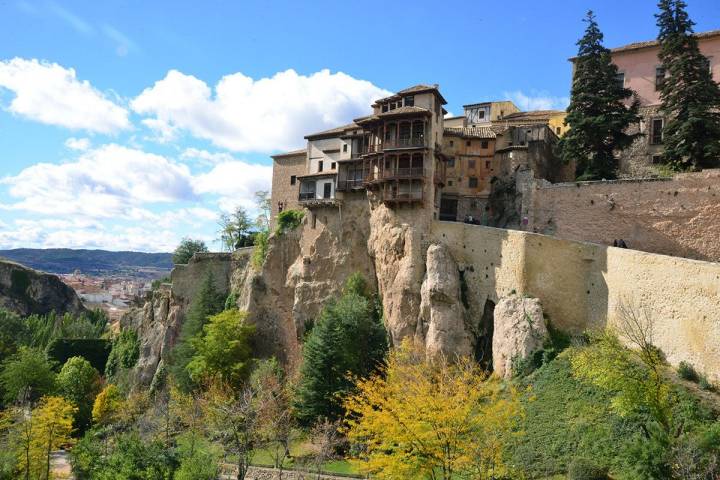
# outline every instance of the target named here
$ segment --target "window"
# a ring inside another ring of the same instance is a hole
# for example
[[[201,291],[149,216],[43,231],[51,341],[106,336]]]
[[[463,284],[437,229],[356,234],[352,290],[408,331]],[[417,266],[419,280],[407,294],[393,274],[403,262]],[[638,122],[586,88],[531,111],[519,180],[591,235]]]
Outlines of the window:
[[[488,141],[484,140],[482,141],[481,142],[481,148],[483,149],[487,149],[489,144],[488,145]]]
[[[469,189],[470,188],[477,188],[478,186],[478,178],[476,177],[469,177],[468,182]]]
[[[559,135],[561,134],[561,127],[556,127],[556,134]]]
[[[322,172],[323,170],[323,161],[318,161],[318,172]]]
[[[662,87],[665,79],[666,73],[666,71],[664,67],[660,66],[655,68],[655,90],[657,91],[661,90]]]
[[[347,152],[347,144],[343,144],[343,152]]]
[[[500,119],[504,118],[504,110],[501,110],[500,115]]]
[[[624,88],[625,80],[625,73],[623,72],[618,72],[615,77],[615,79],[617,83],[620,88]]]
[[[407,106],[414,106],[414,96],[406,96],[404,100],[404,105]]]
[[[652,119],[651,135],[650,138],[650,143],[655,145],[662,144],[663,138],[663,125],[664,123],[662,118]]]
[[[470,169],[474,169],[476,165],[476,161],[474,160],[469,160],[468,163],[468,168]]]
[[[451,139],[449,143],[450,147],[453,147],[454,145],[454,141],[452,140]]]
[[[655,164],[661,164],[662,162],[662,155],[652,155],[652,163]]]
[[[278,203],[278,213],[281,213],[283,211],[284,205],[282,201],[281,201],[279,202]]]
[[[485,163],[485,167],[486,169],[490,169],[490,161],[486,161]]]
[[[479,110],[478,113],[478,118],[480,119],[484,119],[485,117],[485,111],[483,110]]]
[[[297,177],[294,175],[293,174],[290,178],[290,185],[295,185],[296,183]]]
[[[471,141],[469,140],[466,141],[466,146],[471,146]]]
[[[323,186],[323,199],[327,199],[331,198],[332,188],[332,183],[328,182],[325,182]]]
[[[382,112],[387,112],[388,110],[388,104],[386,103],[382,105]]]
[[[331,165],[331,170],[335,170],[336,168],[336,162],[332,162]]]
[[[447,161],[447,167],[450,168],[454,168],[455,166],[455,159],[453,158],[449,158]]]
[[[451,180],[448,181],[448,186],[453,186],[453,181]]]

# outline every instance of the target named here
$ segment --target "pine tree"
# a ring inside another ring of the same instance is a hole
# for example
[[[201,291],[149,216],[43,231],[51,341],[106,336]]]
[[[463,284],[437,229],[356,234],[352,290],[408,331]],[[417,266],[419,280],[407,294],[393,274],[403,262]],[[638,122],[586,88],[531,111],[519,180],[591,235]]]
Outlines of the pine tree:
[[[628,126],[639,121],[638,111],[639,104],[636,98],[628,107],[624,102],[633,96],[633,91],[626,88],[617,81],[618,69],[611,61],[610,51],[602,45],[603,35],[599,28],[593,13],[589,11],[585,20],[587,27],[584,35],[578,42],[579,49],[575,64],[575,72],[566,122],[571,127],[559,143],[560,154],[565,162],[576,161],[576,173],[579,179],[589,180],[616,177],[618,167],[614,152],[629,147],[638,134],[626,134]]]
[[[712,79],[708,59],[700,53],[697,39],[693,34],[693,24],[686,10],[686,3],[682,0],[661,0],[658,4],[660,11],[656,16],[659,29],[658,39],[661,47],[659,56],[668,78],[663,82],[660,94],[662,102],[661,112],[667,117],[663,131],[664,161],[674,170],[694,170],[720,167],[720,86]]]
[[[200,334],[209,317],[222,311],[225,298],[217,292],[212,274],[209,271],[190,305],[176,345],[171,354],[171,367],[170,371],[178,387],[185,392],[189,391],[193,388],[194,384],[186,368],[195,353],[192,343],[193,339]]]
[[[295,400],[297,420],[304,425],[309,426],[323,417],[332,420],[339,418],[342,414],[341,396],[351,390],[353,385],[350,375],[364,377],[372,373],[383,359],[387,349],[387,336],[372,294],[359,274],[355,274],[349,278],[340,298],[325,305],[315,325],[309,334],[303,348],[303,361]]]

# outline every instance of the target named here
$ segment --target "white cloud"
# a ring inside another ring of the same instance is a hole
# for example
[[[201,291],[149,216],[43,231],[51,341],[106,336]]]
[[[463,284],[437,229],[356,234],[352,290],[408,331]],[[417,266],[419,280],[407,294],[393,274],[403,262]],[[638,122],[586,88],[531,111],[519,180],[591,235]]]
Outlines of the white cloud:
[[[210,171],[195,177],[195,191],[199,194],[209,194],[221,196],[218,203],[223,211],[232,211],[237,205],[252,210],[255,206],[254,193],[261,190],[270,190],[272,167],[256,164],[251,164],[241,161],[228,161],[217,165]]]
[[[68,149],[80,151],[85,151],[89,149],[91,144],[90,140],[87,138],[78,138],[70,137],[65,141],[65,145]]]
[[[91,132],[110,133],[129,128],[128,111],[107,98],[104,94],[91,86],[89,82],[79,80],[74,69],[68,69],[56,63],[41,62],[36,59],[29,60],[21,58],[16,58],[6,61],[0,61],[0,86],[13,92],[15,97],[7,108],[14,113],[42,123],[76,129],[83,129]]]
[[[340,125],[368,112],[372,101],[389,93],[367,81],[359,80],[341,72],[331,74],[329,70],[322,70],[308,76],[300,75],[291,69],[276,74],[272,77],[255,80],[240,73],[224,76],[213,89],[200,79],[175,70],[168,71],[166,77],[145,90],[131,102],[131,108],[139,114],[151,116],[142,122],[157,132],[161,139],[171,138],[179,130],[186,131],[198,138],[209,140],[219,147],[237,151],[268,151],[289,149],[301,145],[306,134]]]
[[[532,90],[529,94],[519,91],[504,92],[504,96],[513,101],[522,111],[537,110],[550,110],[555,109],[562,110],[566,109],[569,104],[569,97],[558,97],[549,95],[548,92]]]
[[[181,153],[180,158],[184,160],[190,160],[203,165],[213,165],[221,163],[235,161],[236,159],[231,155],[225,152],[208,152],[210,151],[194,148],[187,148]]]
[[[9,208],[44,214],[63,215],[77,214],[93,218],[148,218],[148,213],[144,208],[146,204],[171,202],[194,199],[193,180],[187,166],[174,163],[161,156],[117,145],[111,144],[84,153],[74,162],[59,164],[40,163],[22,170],[18,175],[3,178],[0,183],[8,186],[10,196],[19,200]]]

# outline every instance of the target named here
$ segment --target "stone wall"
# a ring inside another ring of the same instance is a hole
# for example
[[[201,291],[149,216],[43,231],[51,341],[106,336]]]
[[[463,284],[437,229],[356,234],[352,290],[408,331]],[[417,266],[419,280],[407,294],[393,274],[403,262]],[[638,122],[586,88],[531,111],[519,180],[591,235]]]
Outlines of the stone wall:
[[[205,277],[208,273],[212,274],[216,290],[225,294],[229,292],[231,274],[233,267],[232,263],[233,253],[222,253],[208,252],[206,253],[195,253],[188,263],[175,265],[171,273],[172,293],[175,298],[187,304],[192,300],[200,287]],[[252,246],[238,251],[252,250]]]
[[[615,239],[623,239],[631,249],[702,260],[720,261],[720,170],[707,170],[702,172],[679,174],[671,179],[641,179],[606,182],[583,182],[559,184],[536,182],[526,187],[523,202],[523,214],[528,217],[527,226],[521,229],[568,239],[611,245]]]
[[[587,329],[617,325],[621,318],[617,307],[624,305],[647,314],[654,323],[654,343],[663,350],[669,362],[675,365],[684,360],[716,380],[720,379],[720,264],[666,256],[587,243],[574,242],[531,233],[447,222],[435,222],[432,229],[433,241],[446,244],[458,265],[472,308],[481,312],[488,301],[494,303],[513,292],[539,298],[551,324],[570,333],[579,333]]]
[[[652,144],[652,119],[663,118],[663,115],[659,111],[660,105],[649,105],[639,108],[639,114],[641,121],[637,124],[631,125],[627,130],[627,134],[640,134],[629,147],[619,152],[619,173],[621,177],[633,177],[653,175],[658,175],[657,165],[653,163],[653,156],[662,154],[663,150],[662,144]]]

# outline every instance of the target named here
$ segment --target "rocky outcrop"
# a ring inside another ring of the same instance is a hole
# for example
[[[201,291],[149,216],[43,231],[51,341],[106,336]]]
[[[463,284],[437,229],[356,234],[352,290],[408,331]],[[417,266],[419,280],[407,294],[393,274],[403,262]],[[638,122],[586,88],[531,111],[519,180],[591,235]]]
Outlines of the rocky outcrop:
[[[54,311],[61,316],[67,313],[74,315],[79,315],[87,312],[80,299],[74,290],[62,282],[57,276],[37,271],[10,261],[0,260],[0,307],[14,312],[22,316],[26,316],[34,314],[46,315]]]
[[[513,372],[513,363],[527,358],[542,347],[547,337],[548,333],[539,299],[511,295],[500,300],[497,304],[494,311],[494,331],[492,345],[494,372],[499,376],[506,378],[511,377]]]
[[[461,300],[461,286],[458,268],[447,247],[441,244],[433,244],[427,249],[426,274],[421,289],[421,299],[420,316],[427,354],[433,355],[440,354],[447,356],[462,355],[471,355],[473,342],[469,329],[465,327],[465,309]]]
[[[161,364],[166,359],[178,336],[180,331],[182,316],[182,308],[179,302],[174,301],[172,294],[168,288],[163,288],[153,293],[152,298],[141,308],[133,308],[121,318],[120,325],[123,330],[129,328],[137,332],[140,343],[140,355],[137,363],[133,370],[131,383],[136,386],[150,386]]]

